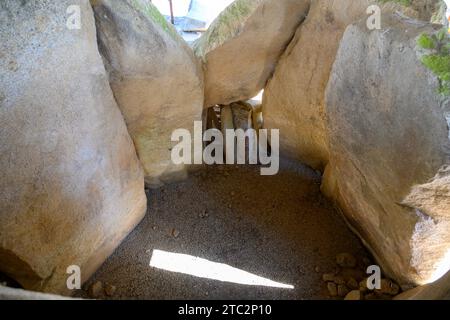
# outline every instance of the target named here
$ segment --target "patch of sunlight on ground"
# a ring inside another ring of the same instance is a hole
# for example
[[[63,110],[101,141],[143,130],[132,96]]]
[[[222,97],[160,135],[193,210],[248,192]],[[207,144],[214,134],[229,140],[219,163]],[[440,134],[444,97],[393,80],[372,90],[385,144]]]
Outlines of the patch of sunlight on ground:
[[[151,267],[168,271],[191,275],[196,277],[209,279],[238,284],[254,286],[260,286],[289,289],[294,289],[294,286],[273,281],[250,273],[230,266],[225,264],[209,261],[205,259],[184,254],[172,253],[154,249],[150,263]]]

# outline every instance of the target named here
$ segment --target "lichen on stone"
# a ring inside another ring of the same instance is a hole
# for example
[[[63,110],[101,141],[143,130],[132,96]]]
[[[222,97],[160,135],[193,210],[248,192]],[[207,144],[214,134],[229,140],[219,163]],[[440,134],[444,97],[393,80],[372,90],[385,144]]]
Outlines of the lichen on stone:
[[[390,3],[388,2],[399,4],[405,6],[410,6],[412,2],[412,0],[379,0],[381,4]]]
[[[438,24],[442,24],[447,27],[448,27],[448,22],[446,14],[447,14],[447,6],[445,2],[444,1],[440,1],[438,4],[438,6],[435,11],[431,18],[431,23]]]
[[[448,22],[446,16],[447,6],[444,0],[378,0],[379,3],[383,5],[388,5],[390,4],[396,6],[403,13],[415,14],[411,18],[422,20],[426,20],[432,23],[436,24],[440,24],[448,26]]]
[[[239,34],[242,27],[251,15],[261,4],[265,0],[236,0],[221,13],[211,25],[203,36],[194,43],[193,47],[197,55],[203,59],[208,52],[218,47],[227,41],[233,38]]]
[[[131,3],[135,9],[140,11],[146,15],[152,21],[157,24],[166,32],[176,40],[178,41],[180,37],[177,32],[175,28],[169,24],[165,18],[159,11],[150,1],[144,0],[132,0]]]

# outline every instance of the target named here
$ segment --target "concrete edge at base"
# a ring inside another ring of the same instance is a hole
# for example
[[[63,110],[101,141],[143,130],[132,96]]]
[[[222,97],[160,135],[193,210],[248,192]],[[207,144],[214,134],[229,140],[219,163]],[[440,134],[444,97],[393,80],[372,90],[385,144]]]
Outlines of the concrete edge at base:
[[[17,289],[3,286],[0,285],[0,300],[82,300],[80,299],[74,299],[69,297],[65,297],[57,295],[34,292],[21,289]]]

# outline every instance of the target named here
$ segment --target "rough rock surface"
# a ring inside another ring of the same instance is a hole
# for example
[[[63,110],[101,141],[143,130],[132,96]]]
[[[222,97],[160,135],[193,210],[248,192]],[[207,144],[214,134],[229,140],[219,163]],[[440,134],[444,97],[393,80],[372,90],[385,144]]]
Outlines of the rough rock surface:
[[[212,24],[208,30],[194,45],[195,53],[204,61],[205,77],[205,107],[221,104],[226,105],[237,101],[251,99],[265,86],[267,81],[272,74],[279,58],[292,38],[297,28],[304,19],[308,11],[310,0],[237,0],[226,9]]]
[[[368,18],[367,9],[371,4],[381,5],[378,0],[360,0],[356,1],[342,0],[316,0],[311,2],[311,8],[305,21],[300,27],[288,48],[279,61],[273,77],[269,82],[265,90],[263,103],[264,125],[266,129],[280,129],[280,149],[282,153],[291,158],[302,161],[316,169],[323,170],[328,160],[328,147],[326,130],[324,105],[325,91],[338,48],[344,32],[347,26],[362,18]],[[441,0],[413,0],[411,7],[403,7],[396,4],[388,3],[382,6],[384,11],[400,10],[406,15],[429,21],[434,13],[438,11],[437,7],[441,4]],[[383,13],[381,20],[383,28]]]
[[[204,95],[203,90],[203,74],[200,63],[189,46],[148,0],[131,1],[97,0],[94,5],[98,36],[101,52],[110,75],[110,82],[116,99],[124,115],[130,133],[134,141],[140,159],[144,167],[146,183],[153,187],[185,177],[187,168],[183,165],[174,165],[171,160],[171,149],[173,145],[171,138],[172,132],[177,129],[185,129],[192,130],[194,121],[201,121]]]
[[[421,33],[435,33],[441,26],[425,24],[385,14],[383,30],[370,32],[364,21],[348,27],[341,44],[327,89],[326,102],[327,127],[330,140],[330,163],[325,172],[323,191],[337,200],[349,222],[366,242],[386,272],[403,286],[429,283],[439,278],[450,268],[447,255],[450,247],[449,175],[450,151],[449,127],[445,116],[450,110],[449,101],[437,93],[438,82],[435,76],[422,65],[416,40]]]
[[[146,207],[143,173],[123,118],[114,100],[96,43],[94,16],[88,0],[33,1],[1,1],[0,9],[0,171],[0,270],[18,281],[27,289],[61,293],[66,291],[67,268],[72,265],[80,266],[84,281],[90,276],[143,217]],[[70,29],[65,25],[70,15],[65,12],[70,5],[79,5],[82,29]]]

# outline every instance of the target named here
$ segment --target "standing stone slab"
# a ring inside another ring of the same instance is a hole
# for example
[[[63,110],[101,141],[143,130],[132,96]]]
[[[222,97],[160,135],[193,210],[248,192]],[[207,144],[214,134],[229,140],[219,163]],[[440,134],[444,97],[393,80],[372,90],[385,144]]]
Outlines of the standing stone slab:
[[[195,53],[204,61],[205,77],[205,108],[219,104],[227,105],[233,102],[250,99],[263,89],[274,70],[279,58],[292,38],[297,28],[304,19],[308,11],[310,0],[237,0],[220,14],[207,31],[194,45]]]
[[[434,14],[439,11],[442,0],[413,0],[411,5],[407,7],[401,6],[393,2],[388,2],[382,5],[379,0],[315,0],[311,2],[311,7],[305,22],[299,27],[293,40],[279,61],[273,77],[269,82],[265,90],[263,102],[264,126],[268,129],[280,129],[280,149],[283,154],[293,159],[298,160],[316,169],[323,170],[328,161],[328,145],[325,120],[326,116],[324,103],[325,91],[339,45],[346,27],[358,20],[368,18],[367,10],[370,5],[378,5],[383,11],[381,19],[383,28],[384,13],[391,11],[400,11],[406,15],[428,22]]]
[[[108,0],[96,0],[94,6],[99,44],[110,78],[111,87],[124,116],[145,171],[145,180],[152,187],[157,187],[165,183],[184,178],[188,169],[183,165],[174,165],[171,160],[171,149],[173,145],[171,138],[172,132],[177,129],[192,129],[195,121],[201,121],[204,97],[203,88],[203,73],[199,62],[191,49],[151,3],[147,0],[128,0],[124,1]]]
[[[18,281],[27,289],[68,294],[66,283],[68,266],[76,265],[81,268],[82,279],[86,280],[112,252],[141,219],[146,211],[143,172],[122,116],[114,100],[96,43],[96,33],[92,8],[87,0],[15,1],[0,1],[0,236],[0,270]],[[67,18],[76,12],[80,8],[81,29],[67,29]],[[74,11],[66,9],[73,5],[77,6]]]
[[[325,173],[323,191],[337,201],[349,222],[362,237],[386,272],[405,287],[426,284],[437,280],[450,269],[448,254],[450,247],[450,148],[449,129],[446,117],[450,110],[449,100],[438,93],[438,80],[420,61],[421,53],[415,42],[421,33],[433,34],[442,27],[385,15],[383,30],[369,31],[364,21],[348,27],[341,43],[327,89],[326,98],[327,127],[330,141],[330,162]]]

